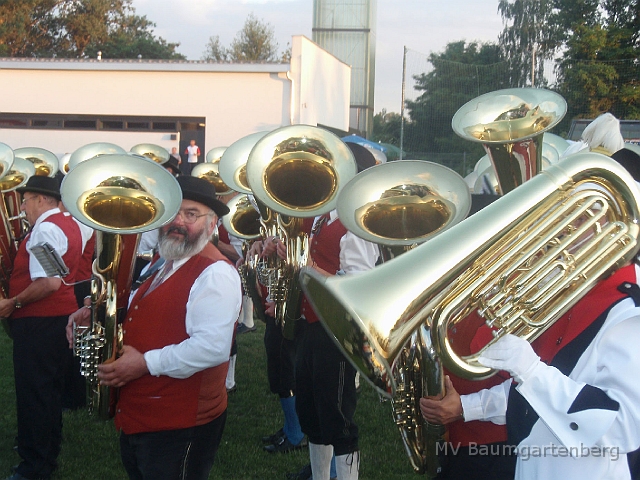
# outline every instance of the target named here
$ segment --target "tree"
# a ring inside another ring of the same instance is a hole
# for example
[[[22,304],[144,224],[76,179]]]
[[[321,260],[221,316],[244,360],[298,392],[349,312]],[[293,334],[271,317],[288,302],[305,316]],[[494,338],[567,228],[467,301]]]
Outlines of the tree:
[[[226,61],[228,57],[227,51],[221,43],[218,35],[209,38],[209,40],[206,46],[206,49],[201,58],[202,61],[222,62]]]
[[[391,112],[387,113],[386,109],[382,109],[380,113],[374,115],[373,120],[373,130],[371,140],[375,142],[388,143],[396,146],[400,144],[400,140],[401,118],[400,114]]]
[[[506,26],[499,36],[499,43],[505,56],[510,64],[510,83],[517,87],[532,86],[545,86],[544,65],[544,60],[552,58],[556,51],[560,48],[562,41],[562,34],[557,21],[557,10],[553,1],[543,0],[499,0],[498,9]],[[593,0],[585,0],[587,4]],[[531,75],[533,65],[533,80]]]
[[[54,0],[5,0],[0,3],[0,56],[15,57],[27,57],[40,56],[41,52],[50,50],[53,43],[51,32],[53,20],[52,11],[58,2]]]
[[[581,18],[576,16],[565,19],[563,25],[567,27],[566,48],[557,63],[558,83],[558,90],[568,102],[568,112],[565,118],[565,127],[572,118],[594,118],[605,112],[609,112],[622,119],[640,119],[640,65],[638,61],[640,54],[640,11],[636,0],[604,0],[600,5],[597,14]]]
[[[141,54],[148,58],[185,58],[174,51],[178,44],[167,43],[164,39],[155,37],[151,28],[156,26],[144,17],[137,16],[131,4],[133,0],[3,0],[0,4],[0,54],[7,56],[32,57],[54,56],[78,58],[101,51],[111,58],[134,58]]]
[[[144,16],[129,15],[124,17],[121,24],[101,43],[91,42],[85,49],[85,54],[94,58],[99,50],[104,58],[115,58],[120,59],[141,57],[147,59],[177,59],[186,60],[185,56],[176,52],[179,43],[168,43],[163,38],[154,36],[152,28],[156,25]]]
[[[505,83],[507,65],[504,61],[499,46],[495,44],[459,41],[447,44],[444,52],[437,54],[433,53],[428,56],[433,68],[430,72],[415,76],[416,84],[415,89],[423,93],[413,101],[405,101],[410,121],[405,126],[404,150],[415,152],[461,152],[476,149],[470,142],[457,136],[451,128],[451,120],[455,113],[463,104],[481,94],[510,86]]]
[[[246,20],[243,28],[236,36],[232,42],[227,52],[230,60],[234,62],[268,62],[275,63],[279,61],[277,53],[278,47],[278,43],[275,41],[273,28],[268,24],[261,23],[251,12]]]

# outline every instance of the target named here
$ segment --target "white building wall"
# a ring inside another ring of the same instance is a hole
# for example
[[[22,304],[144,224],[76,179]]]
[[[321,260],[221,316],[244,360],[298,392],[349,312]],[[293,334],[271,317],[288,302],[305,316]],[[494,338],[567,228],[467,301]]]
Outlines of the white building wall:
[[[303,36],[295,36],[292,40],[293,59],[291,64],[217,64],[198,62],[64,60],[0,59],[0,113],[188,117],[201,117],[205,119],[205,150],[220,146],[226,146],[251,133],[271,130],[294,123],[319,124],[346,131],[348,127],[350,68]],[[126,149],[138,143],[155,143],[170,148],[177,145],[180,139],[172,140],[167,132],[135,132],[0,128],[0,141],[14,149],[27,146],[45,148],[61,155],[95,141],[115,143]]]

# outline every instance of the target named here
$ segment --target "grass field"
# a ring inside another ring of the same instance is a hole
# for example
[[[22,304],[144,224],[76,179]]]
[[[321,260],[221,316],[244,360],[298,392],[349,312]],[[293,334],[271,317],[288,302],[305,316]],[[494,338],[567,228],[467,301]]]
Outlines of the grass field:
[[[278,398],[269,391],[266,376],[266,362],[263,343],[264,324],[257,323],[258,331],[240,335],[236,377],[238,389],[229,399],[228,418],[221,445],[210,479],[267,480],[284,480],[287,472],[297,471],[308,462],[308,449],[285,454],[270,454],[262,450],[261,436],[275,432],[282,426],[282,416]],[[111,422],[98,421],[85,411],[64,413],[63,446],[54,480],[123,480],[127,478],[120,461],[116,432]],[[360,479],[377,480],[418,479],[424,477],[414,474],[403,447],[399,432],[393,423],[390,402],[381,403],[377,394],[368,384],[363,384],[356,413],[356,420],[360,429],[361,464]],[[0,479],[10,475],[12,466],[20,461],[12,449],[16,432],[15,421],[15,395],[13,382],[12,345],[4,331],[0,331]]]

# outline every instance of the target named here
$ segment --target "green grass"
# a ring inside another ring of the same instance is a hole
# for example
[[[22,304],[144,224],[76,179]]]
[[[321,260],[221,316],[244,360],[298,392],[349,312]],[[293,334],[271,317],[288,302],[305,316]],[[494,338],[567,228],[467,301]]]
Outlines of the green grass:
[[[267,480],[284,480],[287,472],[297,471],[308,462],[308,449],[285,454],[270,454],[262,450],[261,436],[275,432],[282,426],[282,414],[278,398],[269,391],[266,375],[266,362],[263,342],[264,324],[257,322],[258,331],[238,336],[238,357],[236,370],[237,392],[230,396],[227,421],[221,444],[210,479]],[[63,446],[54,480],[123,480],[127,478],[119,458],[118,435],[112,423],[97,420],[85,411],[64,413]],[[360,429],[361,464],[360,479],[383,480],[416,479],[423,477],[414,474],[403,447],[399,432],[393,423],[390,402],[381,403],[377,394],[369,385],[363,383],[356,414],[356,420]],[[11,466],[19,463],[19,458],[12,448],[16,432],[15,419],[15,394],[13,382],[12,345],[4,331],[0,331],[0,479],[11,474]]]

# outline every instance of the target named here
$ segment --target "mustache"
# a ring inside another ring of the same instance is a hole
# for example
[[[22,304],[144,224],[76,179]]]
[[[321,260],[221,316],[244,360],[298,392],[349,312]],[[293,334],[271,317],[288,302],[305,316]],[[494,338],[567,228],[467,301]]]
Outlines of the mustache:
[[[167,234],[169,234],[173,232],[177,232],[178,233],[186,236],[188,233],[185,227],[172,226],[167,230]]]

